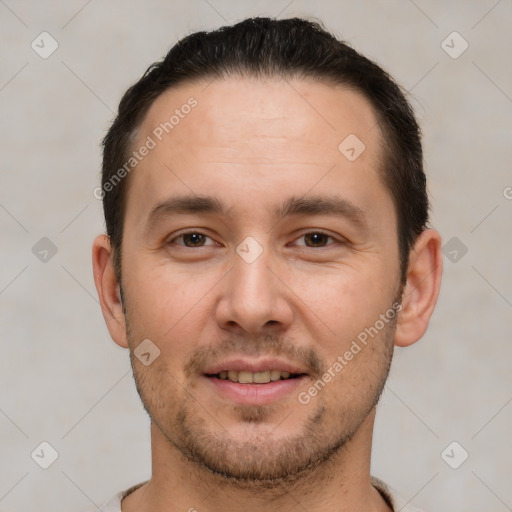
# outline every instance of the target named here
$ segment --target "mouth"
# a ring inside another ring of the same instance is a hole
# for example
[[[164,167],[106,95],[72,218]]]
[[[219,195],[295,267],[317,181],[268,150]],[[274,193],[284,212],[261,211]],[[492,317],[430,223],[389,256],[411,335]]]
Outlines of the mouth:
[[[235,359],[207,368],[203,376],[213,392],[222,399],[242,405],[259,405],[270,404],[280,399],[289,398],[292,393],[305,383],[309,376],[302,368],[276,359],[272,360],[252,361],[241,359]]]
[[[219,379],[220,380],[243,384],[266,384],[283,380],[295,379],[307,375],[304,373],[293,373],[276,369],[263,371],[253,372],[243,370],[239,371],[233,370],[224,370],[214,374],[206,374],[206,377]]]

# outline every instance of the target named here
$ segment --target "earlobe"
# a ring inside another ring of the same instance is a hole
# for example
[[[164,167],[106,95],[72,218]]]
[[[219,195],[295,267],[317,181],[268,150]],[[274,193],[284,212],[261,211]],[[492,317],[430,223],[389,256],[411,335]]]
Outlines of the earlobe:
[[[407,275],[407,279],[402,296],[402,309],[398,317],[395,335],[395,345],[403,347],[411,345],[420,339],[425,333],[439,295],[442,271],[442,263],[441,240],[439,233],[432,229],[427,229],[419,235],[410,253]]]
[[[112,248],[108,236],[104,235],[99,235],[94,241],[92,250],[93,270],[95,283],[102,311],[107,327],[112,338],[119,346],[127,348],[126,325],[120,291],[120,286],[116,276],[112,260]]]

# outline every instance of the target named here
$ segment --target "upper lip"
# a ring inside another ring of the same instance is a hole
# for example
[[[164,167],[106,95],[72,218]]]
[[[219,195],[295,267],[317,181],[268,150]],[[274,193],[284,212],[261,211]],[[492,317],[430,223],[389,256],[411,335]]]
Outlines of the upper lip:
[[[291,363],[278,359],[264,359],[253,361],[246,359],[236,358],[238,359],[231,359],[211,365],[205,369],[204,373],[210,375],[215,375],[223,371],[246,371],[254,373],[266,371],[277,370],[284,372],[288,372],[291,374],[300,374],[307,373],[304,369]]]

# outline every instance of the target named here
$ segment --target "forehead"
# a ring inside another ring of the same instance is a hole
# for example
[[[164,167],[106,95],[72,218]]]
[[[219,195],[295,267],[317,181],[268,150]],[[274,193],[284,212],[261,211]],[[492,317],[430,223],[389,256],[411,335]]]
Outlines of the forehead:
[[[174,140],[177,147],[180,142],[193,139],[197,143],[216,144],[214,143],[251,144],[246,138],[263,137],[267,143],[272,139],[316,143],[322,142],[325,149],[336,150],[342,137],[355,131],[370,143],[379,133],[376,116],[368,100],[359,92],[343,86],[330,84],[311,79],[245,78],[232,77],[210,81],[190,82],[169,90],[156,99],[148,111],[139,133],[144,135],[153,131],[170,120],[173,127],[161,135]],[[186,107],[192,97],[198,104],[192,109]]]
[[[154,204],[179,189],[179,193],[213,194],[222,195],[229,188],[238,187],[240,203],[246,203],[248,191],[265,193],[267,199],[274,193],[281,194],[293,188],[295,195],[305,194],[316,183],[329,188],[337,179],[337,185],[350,184],[357,180],[366,182],[366,186],[383,189],[377,171],[380,164],[381,135],[375,113],[368,100],[359,92],[340,86],[304,79],[228,78],[186,83],[165,92],[153,103],[139,129],[134,149],[141,147],[150,139],[153,147],[137,166],[130,179],[127,212],[133,203]]]

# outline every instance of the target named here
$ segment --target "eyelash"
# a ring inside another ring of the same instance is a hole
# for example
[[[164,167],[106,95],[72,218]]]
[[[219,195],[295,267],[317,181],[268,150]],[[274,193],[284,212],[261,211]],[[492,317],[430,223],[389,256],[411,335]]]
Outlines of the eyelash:
[[[304,233],[295,240],[297,240],[311,234],[318,234],[326,236],[327,238],[339,243],[344,243],[345,241],[341,239],[337,239],[333,236],[321,230],[315,230]],[[199,231],[195,230],[189,230],[191,231],[184,232],[170,240],[169,240],[168,244],[172,244],[176,240],[182,238],[187,235],[194,234],[205,236],[205,237],[210,239],[212,238]],[[324,246],[318,247],[311,247],[304,245],[306,244],[300,246],[311,249],[320,249],[328,247],[335,244],[331,243]],[[203,245],[202,246],[190,247],[183,244],[177,244],[175,245],[189,249],[208,247]]]

